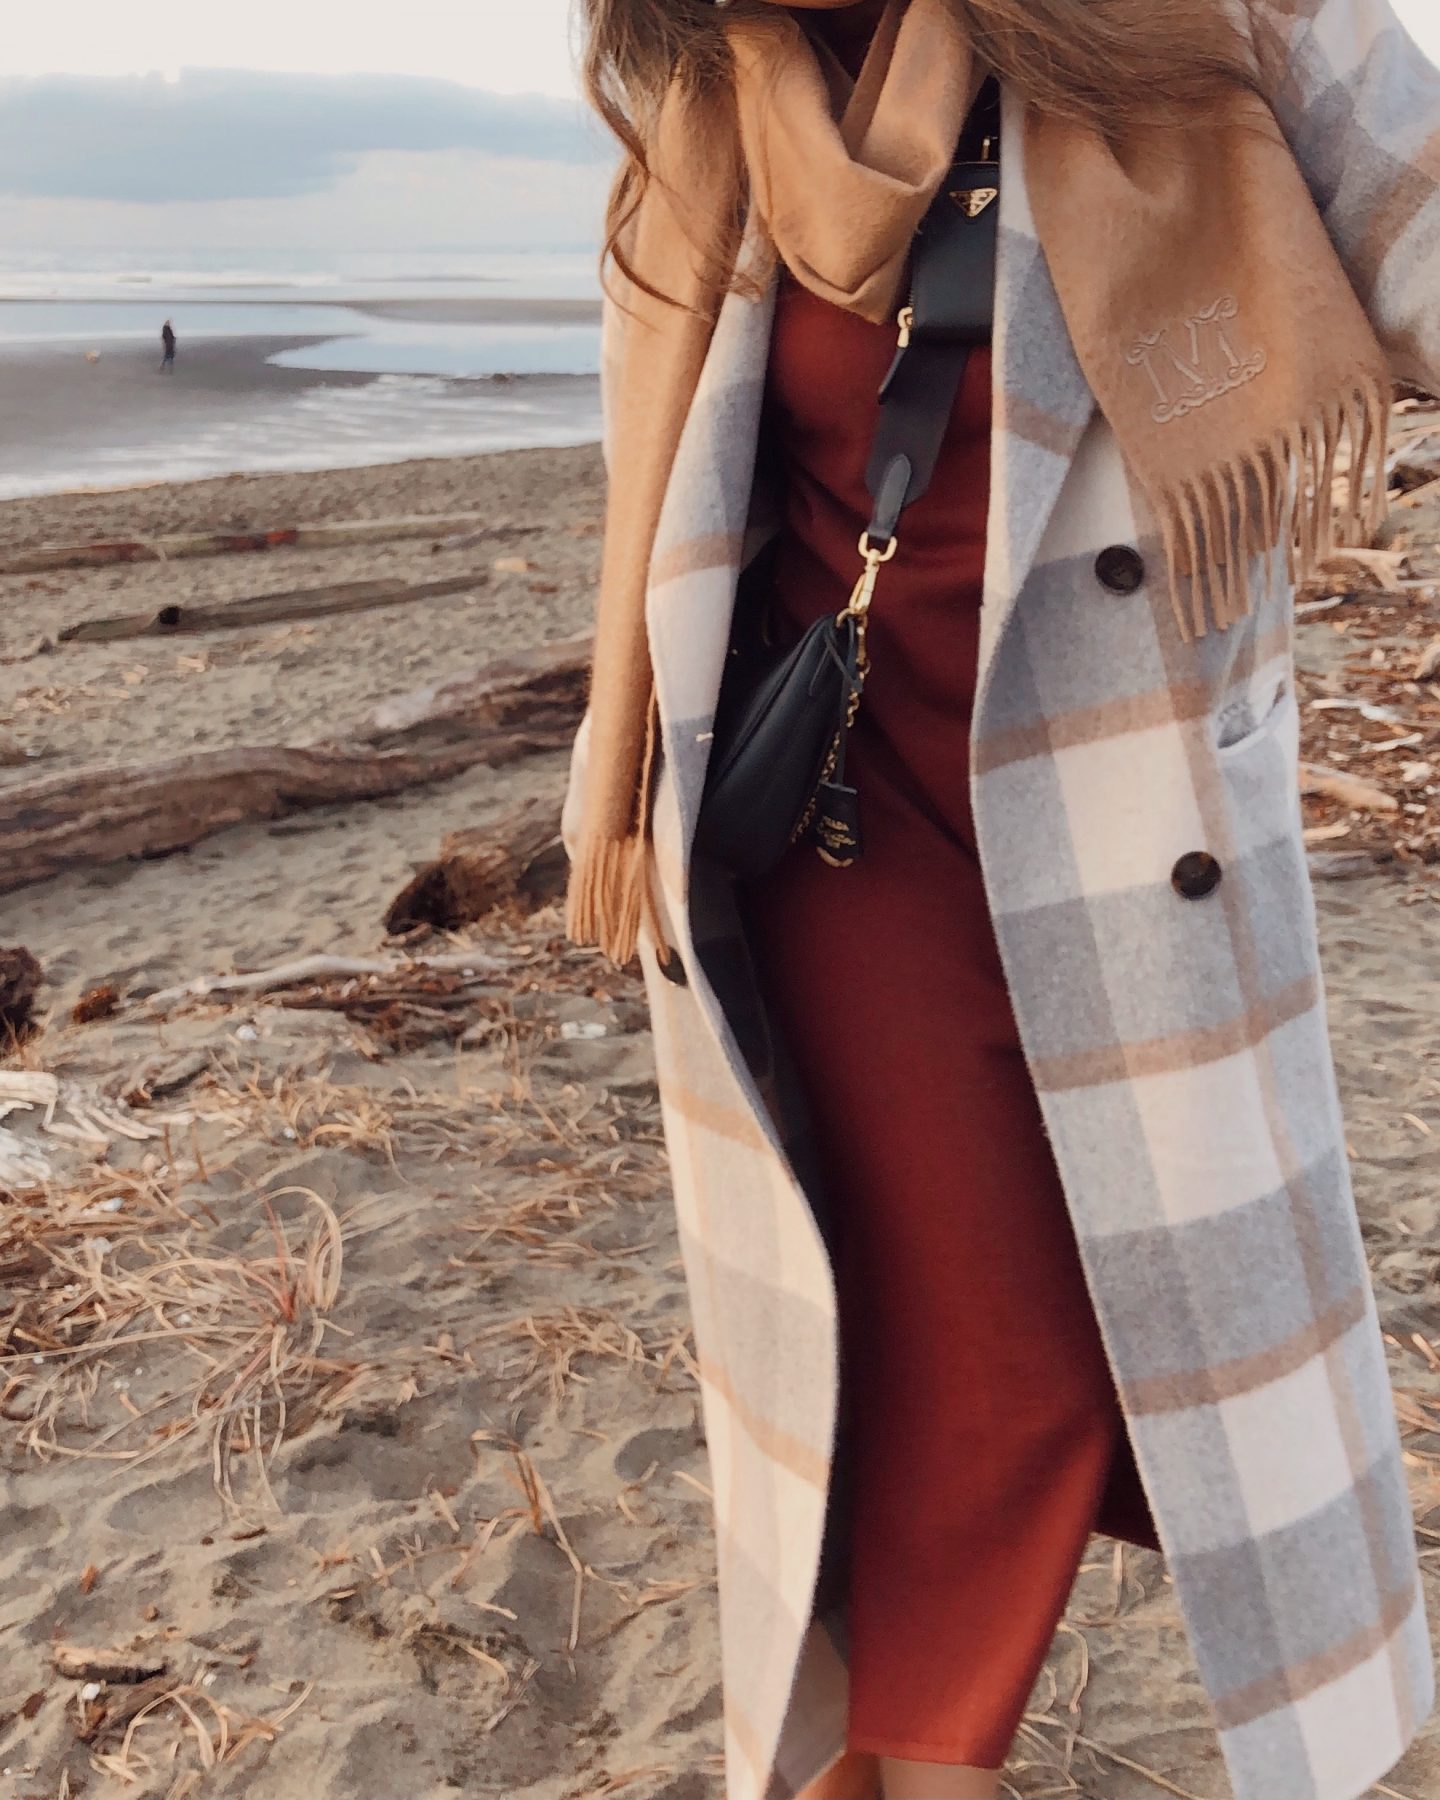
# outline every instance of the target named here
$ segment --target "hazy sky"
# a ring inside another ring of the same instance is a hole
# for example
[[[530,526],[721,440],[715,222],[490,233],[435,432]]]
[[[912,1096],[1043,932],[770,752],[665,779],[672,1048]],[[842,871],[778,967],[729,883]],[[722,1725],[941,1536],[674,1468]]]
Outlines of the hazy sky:
[[[18,74],[61,72],[107,74],[196,66],[320,72],[364,72],[439,75],[500,92],[562,94],[571,89],[570,0],[349,0],[249,0],[235,7],[199,0],[40,0],[39,5],[12,0],[0,45],[0,72]],[[1394,0],[1411,30],[1440,60],[1440,0]]]
[[[0,255],[45,250],[211,251],[247,248],[318,251],[579,247],[593,242],[612,156],[604,135],[574,96],[507,95],[418,75],[306,74],[189,68],[175,75],[91,73],[0,78]]]
[[[573,76],[572,0],[246,0],[9,0],[0,46],[0,255],[113,250],[184,256],[187,250],[410,250],[593,245],[611,152],[599,125],[583,123]],[[1440,0],[1394,0],[1406,22],[1440,62]]]
[[[0,42],[0,74],[116,74],[194,66],[335,73],[364,72],[440,76],[502,93],[566,94],[573,91],[570,40],[571,0],[364,0],[247,0],[235,7],[206,0],[42,0],[38,5],[12,0]]]

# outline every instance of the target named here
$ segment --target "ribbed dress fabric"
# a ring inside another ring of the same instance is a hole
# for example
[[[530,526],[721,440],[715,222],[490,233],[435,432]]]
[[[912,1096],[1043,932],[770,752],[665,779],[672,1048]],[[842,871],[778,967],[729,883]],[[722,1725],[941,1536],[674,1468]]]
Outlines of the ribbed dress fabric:
[[[871,672],[850,751],[849,774],[859,792],[865,852],[856,866],[836,871],[802,845],[743,897],[762,987],[811,1109],[836,1225],[843,1387],[852,1448],[848,1587],[851,1749],[916,1761],[993,1768],[1003,1765],[1094,1529],[1154,1546],[1153,1532],[1005,984],[980,869],[970,804],[969,729],[975,694],[991,435],[991,355],[972,355],[929,493],[903,516],[898,557],[882,571],[870,625]],[[870,513],[863,473],[894,336],[782,279],[768,385],[764,439],[784,498],[771,604],[772,628],[786,642],[845,600],[859,567],[857,541]]]

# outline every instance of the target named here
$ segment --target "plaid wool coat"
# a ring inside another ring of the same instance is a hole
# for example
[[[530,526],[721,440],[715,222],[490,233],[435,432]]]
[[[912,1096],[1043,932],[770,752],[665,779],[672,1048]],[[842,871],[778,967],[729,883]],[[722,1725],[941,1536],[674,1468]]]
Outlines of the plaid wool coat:
[[[973,749],[973,802],[985,880],[1019,1027],[1057,1159],[1128,1424],[1238,1800],[1353,1800],[1397,1760],[1432,1705],[1432,1662],[1386,1367],[1350,1188],[1299,814],[1291,596],[1281,557],[1253,567],[1250,615],[1189,645],[1176,634],[1158,535],[1078,367],[1028,211],[1019,110],[1007,95],[996,342],[993,492]],[[738,577],[757,540],[755,474],[773,295],[727,300],[676,460],[651,566],[647,618],[664,731],[654,851],[668,929],[689,982],[677,986],[643,948],[702,1382],[718,1529],[728,1800],[786,1800],[842,1751],[847,1697],[843,1620],[829,1547],[844,1485],[836,1467],[840,1363],[824,1208],[724,894],[691,854]],[[1248,0],[1259,47],[1275,72],[1272,103],[1397,373],[1440,391],[1440,83],[1383,0]],[[1152,576],[1129,596],[1106,591],[1096,556],[1116,544],[1138,547]],[[1220,861],[1221,883],[1203,899],[1184,899],[1170,880],[1177,859],[1201,849]],[[582,727],[566,830],[574,835],[587,733]],[[612,311],[606,349],[626,323]]]

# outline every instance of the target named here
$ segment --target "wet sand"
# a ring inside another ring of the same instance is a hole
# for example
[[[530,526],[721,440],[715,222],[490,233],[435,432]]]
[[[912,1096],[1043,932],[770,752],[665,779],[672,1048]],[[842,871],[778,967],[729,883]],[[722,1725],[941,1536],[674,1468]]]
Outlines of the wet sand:
[[[0,348],[0,386],[3,390],[3,424],[0,428],[0,475],[25,467],[25,458],[58,444],[119,444],[149,435],[161,421],[205,425],[228,413],[240,414],[252,404],[318,387],[354,387],[374,378],[362,374],[313,372],[279,367],[267,359],[281,352],[327,341],[324,337],[214,339],[185,342],[175,375],[161,375],[158,335],[154,348],[126,342],[102,346],[95,362],[86,360],[86,345]]]
[[[333,340],[317,337],[182,338],[174,374],[160,374],[160,344],[108,343],[88,362],[84,346],[0,347],[0,498],[39,490],[156,480],[171,472],[316,465],[323,462],[387,461],[413,455],[425,445],[582,441],[598,434],[596,382],[583,376],[451,380],[279,367],[269,359],[283,352]]]

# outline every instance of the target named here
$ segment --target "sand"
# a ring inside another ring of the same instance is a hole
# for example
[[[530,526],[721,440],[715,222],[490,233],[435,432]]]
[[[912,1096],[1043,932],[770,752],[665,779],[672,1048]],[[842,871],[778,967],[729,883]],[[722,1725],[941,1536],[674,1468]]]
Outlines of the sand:
[[[0,1792],[31,1800],[69,1795],[364,1800],[719,1800],[720,1691],[706,1465],[643,1000],[634,982],[563,946],[554,911],[470,932],[476,979],[447,1002],[380,1015],[256,999],[155,1010],[146,997],[195,976],[266,967],[298,954],[382,952],[384,904],[449,828],[485,822],[527,795],[559,795],[565,759],[547,755],[376,805],[323,810],[229,832],[169,860],[81,871],[0,898],[0,944],[26,943],[46,967],[48,1023],[6,1066],[60,1077],[57,1126],[88,1118],[90,1139],[47,1132],[39,1108],[3,1122],[53,1172],[50,1187],[0,1209],[4,1537],[0,1537]],[[588,623],[602,493],[594,449],[224,481],[0,506],[0,551],[40,541],[477,509],[504,529],[482,550],[433,552],[429,542],[0,579],[0,731],[44,770],[157,758],[194,744],[312,742],[339,733],[390,693]],[[1440,994],[1435,880],[1421,869],[1320,884],[1321,923],[1357,1186],[1403,1411],[1428,1570],[1440,1553]],[[1095,1542],[1010,1777],[1015,1794],[1222,1800],[1226,1783],[1160,1559]],[[455,600],[191,639],[42,648],[78,618],[386,573],[417,580],[467,565],[486,581]],[[55,1644],[124,1651],[163,1669],[132,1699],[55,1673]],[[1378,1796],[1440,1793],[1440,1740],[1432,1731]],[[68,1009],[102,980],[124,996],[117,1016],[77,1027]],[[1334,666],[1334,620],[1302,628],[1305,666]],[[533,566],[496,575],[497,556]]]

